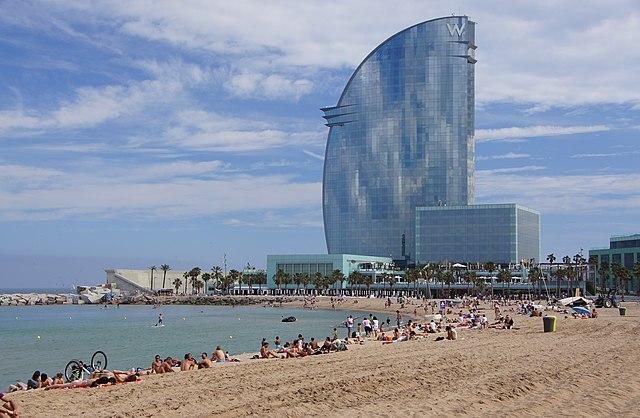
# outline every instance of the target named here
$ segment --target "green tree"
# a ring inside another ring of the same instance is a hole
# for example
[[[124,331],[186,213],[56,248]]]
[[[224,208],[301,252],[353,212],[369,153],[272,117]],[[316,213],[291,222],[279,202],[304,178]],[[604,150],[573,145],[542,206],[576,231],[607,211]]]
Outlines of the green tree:
[[[605,260],[603,260],[600,264],[597,271],[601,284],[601,291],[603,294],[607,293],[607,285],[609,280],[610,268],[609,262]]]
[[[167,271],[171,270],[171,268],[168,264],[164,264],[160,266],[160,268],[163,272],[163,278],[162,287],[164,290],[165,286],[166,278]]]
[[[199,293],[200,286],[202,286],[202,282],[199,280],[198,276],[190,276],[190,284],[192,288],[192,293],[196,293],[195,294]]]
[[[430,284],[434,282],[439,280],[442,271],[440,265],[437,263],[428,263],[422,270],[426,283],[427,298],[431,299],[432,297]]]
[[[252,294],[252,289],[254,282],[255,277],[255,273],[254,272],[250,273],[242,274],[242,279],[244,283],[248,285],[249,290],[249,294]]]
[[[211,280],[213,280],[216,288],[221,288],[222,280],[224,276],[224,274],[223,269],[219,266],[213,266],[211,270],[212,271],[211,276]]]
[[[297,287],[296,292],[297,293],[299,294],[299,290],[301,285],[303,281],[303,273],[295,273],[293,276],[293,282],[296,286]]]
[[[348,279],[347,278],[350,288],[351,286],[352,291],[360,285],[364,283],[363,282],[364,275],[357,271],[354,271],[349,274]]]
[[[528,279],[529,281],[532,285],[535,290],[537,284],[537,297],[539,300],[541,293],[541,288],[542,274],[539,267],[534,267],[528,270]]]
[[[201,273],[201,269],[198,267],[193,267],[188,273],[189,278],[190,276],[190,283],[192,286],[192,293],[194,289],[193,283],[197,283],[196,282]],[[185,285],[185,295],[186,293],[186,283]]]
[[[203,273],[202,272],[201,278],[204,283],[205,292],[205,294],[208,289],[208,281],[211,280],[211,274],[207,272]]]
[[[304,292],[306,293],[307,287],[311,282],[311,278],[308,273],[301,273],[301,276],[300,281],[303,287]]]
[[[224,280],[224,283],[226,291],[230,294],[231,292],[230,288],[234,286],[237,283],[241,284],[242,277],[242,273],[235,269],[231,269]]]
[[[574,280],[577,278],[577,273],[576,266],[572,266],[568,265],[570,266],[565,269],[565,275],[568,282],[569,290],[570,288],[569,296],[574,296],[575,292],[573,285]]]
[[[173,280],[173,285],[176,291],[176,294],[178,294],[179,288],[180,288],[182,284],[182,280],[179,278],[177,278]]]
[[[285,270],[279,269],[275,273],[273,278],[279,292],[280,292],[281,288],[282,285],[285,284],[286,279],[288,275],[289,274],[284,271]]]
[[[636,279],[636,286],[637,284],[636,292],[639,297],[640,295],[640,260],[634,264],[632,272],[633,277]]]
[[[497,279],[500,283],[507,283],[508,285],[507,296],[510,292],[510,288],[511,276],[510,270],[502,269],[498,272]],[[503,288],[503,294],[504,292],[504,286]]]
[[[363,275],[362,283],[366,286],[367,291],[367,295],[370,296],[371,292],[370,293],[370,288],[373,283],[373,275],[370,275],[366,274],[368,275]]]
[[[624,301],[624,296],[628,289],[628,283],[631,277],[629,270],[625,267],[618,263],[614,263],[612,266],[612,271],[616,281],[616,291],[618,288],[618,284],[620,284],[621,290],[621,301]]]
[[[553,276],[555,277],[556,283],[556,297],[559,298],[560,296],[560,290],[561,284],[563,280],[566,276],[566,271],[564,268],[560,267],[553,272]]]
[[[450,270],[444,270],[441,276],[442,281],[448,286],[447,293],[447,297],[451,299],[451,284],[455,282],[455,278],[454,273]]]
[[[321,293],[325,285],[325,278],[320,272],[316,272],[313,277],[312,281],[314,286],[318,292],[319,293]]]
[[[395,275],[391,274],[390,276],[389,274],[388,280],[387,280],[389,284],[390,293],[393,293],[393,287],[397,282],[397,278]]]
[[[476,279],[476,273],[473,271],[466,271],[463,275],[463,279],[467,284],[467,294],[470,294],[470,286],[473,284],[475,287]]]
[[[339,283],[340,294],[341,293],[343,293],[343,285],[345,280],[345,276],[344,275],[340,269],[335,269],[331,274],[332,278],[336,281],[333,283]]]
[[[414,290],[418,290],[416,289],[418,281],[418,280],[420,276],[420,271],[416,268],[410,268],[405,271],[405,275],[408,286],[409,285],[413,284],[414,286]]]
[[[485,271],[489,272],[491,287],[491,299],[495,298],[494,297],[493,275],[493,272],[495,272],[497,268],[496,264],[492,262],[486,262],[483,267]]]
[[[182,294],[186,295],[187,293],[187,284],[190,278],[190,273],[189,271],[185,271],[183,274],[184,284],[184,293]]]
[[[255,281],[259,286],[259,291],[261,295],[262,293],[262,285],[266,285],[267,283],[267,276],[265,272],[264,271],[260,271],[255,274],[254,282]]]
[[[156,271],[156,266],[154,265],[152,266],[149,267],[149,268],[151,272],[151,277],[150,281],[151,281],[150,285],[150,289],[153,290],[154,275],[155,269]]]

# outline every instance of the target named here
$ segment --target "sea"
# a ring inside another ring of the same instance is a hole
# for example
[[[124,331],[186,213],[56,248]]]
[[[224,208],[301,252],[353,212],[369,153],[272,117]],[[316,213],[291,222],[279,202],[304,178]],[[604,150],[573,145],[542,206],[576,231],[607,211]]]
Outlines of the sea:
[[[258,352],[263,336],[272,344],[277,335],[284,341],[291,341],[302,333],[307,341],[311,337],[321,340],[330,335],[334,327],[339,327],[340,334],[346,332],[342,325],[347,315],[362,317],[363,313],[334,310],[312,310],[296,308],[282,308],[170,305],[155,308],[149,305],[107,305],[50,305],[44,306],[0,307],[0,356],[2,363],[0,370],[0,390],[17,381],[26,382],[36,369],[51,376],[62,371],[70,360],[79,359],[88,363],[95,351],[100,350],[106,353],[108,361],[107,368],[125,370],[135,367],[149,368],[155,354],[183,358],[185,353],[191,352],[196,359],[203,352],[212,353],[218,345],[231,354]],[[283,323],[281,318],[295,315],[297,322]],[[162,312],[165,326],[155,327],[160,312]]]

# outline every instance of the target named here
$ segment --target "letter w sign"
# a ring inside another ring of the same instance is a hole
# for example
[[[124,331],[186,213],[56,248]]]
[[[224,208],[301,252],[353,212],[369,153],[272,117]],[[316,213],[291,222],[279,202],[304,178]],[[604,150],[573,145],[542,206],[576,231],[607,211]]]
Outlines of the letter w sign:
[[[455,32],[459,38],[464,32],[467,23],[463,23],[461,27],[457,24],[453,24],[447,23],[447,27],[449,32],[452,37],[453,37]]]

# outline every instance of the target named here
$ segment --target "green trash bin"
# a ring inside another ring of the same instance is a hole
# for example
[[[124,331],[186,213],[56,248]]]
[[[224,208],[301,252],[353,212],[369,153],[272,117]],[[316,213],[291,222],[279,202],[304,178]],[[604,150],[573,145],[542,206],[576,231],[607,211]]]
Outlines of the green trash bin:
[[[556,317],[554,316],[544,316],[543,319],[543,325],[544,331],[545,333],[550,332],[556,332]]]
[[[628,308],[620,306],[619,309],[620,316],[625,316],[626,314],[626,309]]]

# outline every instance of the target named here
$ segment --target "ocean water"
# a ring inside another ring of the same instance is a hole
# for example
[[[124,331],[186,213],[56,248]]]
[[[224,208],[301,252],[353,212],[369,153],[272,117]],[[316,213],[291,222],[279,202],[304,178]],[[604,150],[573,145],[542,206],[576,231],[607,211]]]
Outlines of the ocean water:
[[[75,358],[88,362],[96,350],[103,350],[108,356],[108,369],[125,369],[136,367],[149,367],[155,354],[181,358],[190,351],[196,359],[205,351],[210,355],[217,345],[233,354],[258,351],[262,337],[266,337],[271,344],[276,335],[284,341],[291,341],[300,333],[309,338],[323,339],[351,313],[356,317],[364,313],[327,310],[310,310],[286,308],[191,306],[164,306],[158,309],[145,305],[129,305],[102,307],[94,305],[53,305],[49,306],[0,307],[0,356],[2,363],[0,370],[0,391],[17,380],[25,382],[36,369],[51,375],[63,370],[68,361]],[[165,327],[154,327],[160,312],[164,315]],[[281,323],[282,316],[296,316],[298,320],[292,323]],[[339,333],[345,333],[344,328],[339,328]]]

